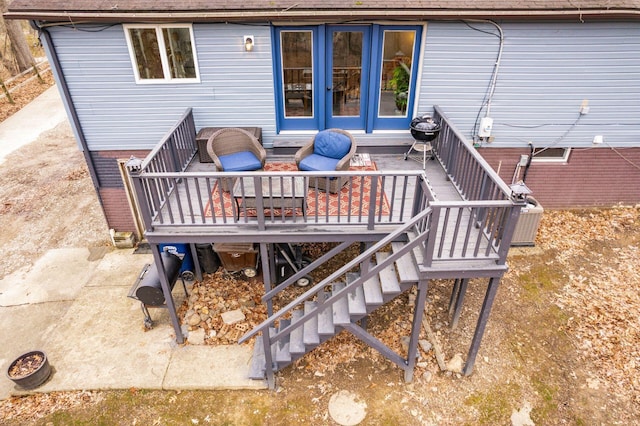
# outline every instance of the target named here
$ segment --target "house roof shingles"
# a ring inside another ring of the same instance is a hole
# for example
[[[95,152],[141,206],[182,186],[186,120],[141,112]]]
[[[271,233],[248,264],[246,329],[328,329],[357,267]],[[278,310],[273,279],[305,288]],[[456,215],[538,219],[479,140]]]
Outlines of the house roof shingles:
[[[375,1],[369,0],[325,0],[321,1],[273,0],[246,0],[242,2],[227,0],[186,0],[179,2],[172,0],[13,0],[8,9],[7,18],[49,21],[74,21],[131,22],[177,20],[200,21],[251,21],[302,20],[379,19],[412,19],[512,18],[636,18],[640,17],[640,0],[614,0],[602,1],[580,0],[493,0],[444,0],[440,1],[398,0]]]

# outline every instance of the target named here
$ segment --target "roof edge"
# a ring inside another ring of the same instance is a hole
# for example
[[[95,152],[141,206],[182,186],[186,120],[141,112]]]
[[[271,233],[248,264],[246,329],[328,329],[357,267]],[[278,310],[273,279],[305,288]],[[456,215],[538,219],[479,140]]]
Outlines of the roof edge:
[[[639,19],[640,9],[542,10],[436,10],[414,9],[392,11],[388,10],[370,10],[334,11],[310,10],[300,11],[291,10],[282,12],[266,11],[167,12],[97,12],[9,11],[4,14],[5,19],[21,19],[63,24],[96,23],[134,23],[183,22],[257,22],[280,21],[338,21],[342,22],[356,20],[404,20],[411,21],[427,19],[435,20],[458,19],[498,19],[502,18],[525,19],[575,19],[579,20],[590,19]]]

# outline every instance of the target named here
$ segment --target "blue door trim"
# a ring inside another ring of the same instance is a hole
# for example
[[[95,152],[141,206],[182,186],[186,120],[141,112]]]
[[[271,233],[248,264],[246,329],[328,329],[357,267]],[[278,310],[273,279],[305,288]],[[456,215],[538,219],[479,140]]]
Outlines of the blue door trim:
[[[419,56],[423,27],[418,25],[334,25],[278,27],[272,26],[272,44],[276,123],[277,131],[288,130],[319,130],[331,127],[338,127],[351,130],[365,130],[367,134],[377,130],[406,130],[409,126],[415,102],[416,85],[420,60]],[[415,31],[415,37],[409,101],[407,107],[407,117],[378,117],[378,108],[380,92],[382,49],[384,30],[408,30]],[[313,117],[295,117],[285,118],[284,113],[284,90],[282,82],[281,43],[280,34],[284,31],[308,31],[312,32],[313,54]],[[332,84],[332,34],[334,30],[349,31],[363,31],[363,48],[360,117],[332,117],[332,95],[326,88]]]
[[[325,90],[325,116],[327,120],[327,127],[338,128],[350,130],[360,130],[365,129],[368,109],[369,79],[370,62],[368,53],[371,53],[371,25],[332,25],[326,27],[325,46],[326,51],[325,56],[326,63],[324,73],[326,79]],[[362,68],[361,71],[359,116],[333,116],[332,105],[333,93],[331,89],[333,72],[333,33],[337,31],[352,32],[363,32],[362,44],[361,63]]]
[[[376,83],[371,84],[371,89],[374,93],[371,94],[370,110],[371,130],[367,129],[367,133],[373,130],[385,130],[408,129],[412,118],[411,114],[414,108],[415,100],[416,86],[418,75],[418,69],[421,64],[419,56],[422,37],[422,26],[377,26],[374,37],[374,46],[372,50],[376,52],[377,56],[377,61],[375,66],[376,72]],[[384,31],[415,31],[415,38],[412,56],[413,60],[412,67],[406,117],[378,117],[378,108],[380,92],[380,64],[382,53],[384,36]]]
[[[319,56],[321,52],[318,52],[320,27],[312,26],[306,26],[302,27],[272,27],[273,51],[273,67],[275,98],[275,106],[277,126],[278,133],[282,130],[310,130],[322,128],[324,120],[321,118],[323,114],[323,110],[319,109],[321,102],[318,102],[318,98],[323,98],[319,95],[322,82],[317,77],[323,77],[319,65]],[[312,105],[313,117],[285,117],[284,101],[285,103],[284,89],[282,79],[283,74],[281,50],[281,40],[280,33],[288,31],[307,31],[312,33],[312,55],[313,65],[312,69],[314,78],[312,82],[313,88],[313,103]]]

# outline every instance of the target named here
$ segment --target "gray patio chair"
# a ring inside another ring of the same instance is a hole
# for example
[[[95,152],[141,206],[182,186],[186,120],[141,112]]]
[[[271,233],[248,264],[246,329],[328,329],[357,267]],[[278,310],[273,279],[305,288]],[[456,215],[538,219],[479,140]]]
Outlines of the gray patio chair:
[[[223,128],[213,133],[207,142],[207,152],[212,159],[218,171],[233,172],[263,170],[266,158],[266,152],[256,137],[245,130],[238,128]],[[233,179],[221,179],[221,183],[223,191],[230,191],[233,186]]]
[[[347,131],[340,129],[327,129],[317,133],[309,143],[297,151],[295,155],[295,160],[299,170],[304,171],[349,171],[350,161],[357,149],[357,145],[352,135]],[[327,187],[327,178],[310,179],[309,185],[320,190],[328,190],[332,193],[337,193],[349,180],[347,176],[330,178],[328,188]]]

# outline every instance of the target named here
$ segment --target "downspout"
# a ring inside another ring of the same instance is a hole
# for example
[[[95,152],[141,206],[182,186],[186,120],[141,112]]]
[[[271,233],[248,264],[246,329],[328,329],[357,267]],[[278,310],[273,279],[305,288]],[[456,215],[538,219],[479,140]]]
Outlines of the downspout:
[[[48,51],[51,63],[52,73],[59,78],[56,79],[61,92],[63,103],[67,111],[75,135],[81,147],[92,181],[95,190],[102,210],[104,215],[104,206],[99,191],[99,182],[94,161],[91,157],[86,139],[83,132],[68,86],[62,72],[62,68],[51,36],[48,30],[44,26],[40,26],[35,20],[29,21],[33,28],[39,32],[40,36],[44,38],[44,46],[46,51]]]

